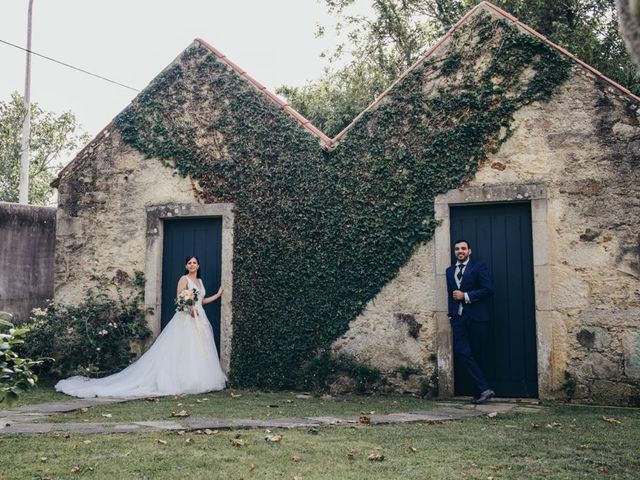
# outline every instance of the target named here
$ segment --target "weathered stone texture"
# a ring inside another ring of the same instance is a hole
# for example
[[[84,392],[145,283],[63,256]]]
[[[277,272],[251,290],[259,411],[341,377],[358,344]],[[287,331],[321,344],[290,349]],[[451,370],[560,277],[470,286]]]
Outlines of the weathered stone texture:
[[[635,403],[640,399],[640,209],[640,131],[636,104],[577,66],[569,79],[548,102],[536,102],[515,113],[512,133],[495,154],[491,154],[468,187],[518,191],[516,187],[541,185],[545,192],[544,202],[532,203],[534,221],[546,240],[534,244],[540,397]],[[76,303],[83,295],[83,287],[95,268],[127,283],[134,270],[145,270],[147,206],[197,203],[196,185],[156,159],[148,159],[124,144],[113,128],[108,127],[60,178],[55,282],[57,299]],[[451,385],[452,367],[441,346],[447,345],[443,296],[435,296],[444,281],[443,268],[435,268],[437,256],[433,242],[418,247],[410,260],[351,323],[348,331],[332,345],[335,354],[346,354],[380,369],[388,383],[398,390],[418,391],[440,375],[440,385]],[[196,106],[184,110],[194,117],[208,113]],[[198,144],[214,140],[201,133],[195,140]],[[489,195],[481,201],[496,201]],[[436,93],[434,87],[424,93]]]
[[[349,331],[334,343],[333,350],[335,354],[346,354],[353,357],[359,361],[379,368],[389,383],[402,390],[419,390],[423,381],[433,374],[435,366],[435,358],[431,355],[435,350],[436,329],[434,312],[435,308],[434,287],[435,278],[432,272],[433,244],[419,246],[411,259],[400,271],[395,279],[386,286],[381,291],[367,306],[364,312],[351,323]],[[408,369],[416,370],[419,375],[409,375],[405,381],[402,377],[403,373],[407,376]]]
[[[171,202],[196,202],[192,182],[179,176],[156,159],[145,159],[142,154],[124,144],[116,131],[109,127],[76,160],[72,170],[63,175],[59,183],[59,202],[57,226],[57,243],[55,267],[55,300],[73,303],[78,302],[84,295],[83,290],[94,271],[106,274],[128,286],[135,270],[145,271],[146,227],[146,207]]]
[[[636,104],[577,67],[571,77],[547,103],[535,103],[518,111],[515,116],[513,135],[481,167],[470,187],[509,185],[543,184],[547,190],[545,218],[549,244],[534,244],[538,288],[549,293],[548,298],[537,299],[538,344],[539,372],[542,398],[567,398],[566,378],[574,378],[576,383],[574,398],[599,402],[638,403],[640,399],[640,225],[637,221],[640,216],[640,132]],[[414,313],[430,325],[438,305],[433,296],[436,275],[434,249],[427,245],[418,249],[405,268],[369,304],[359,318],[353,321],[349,331],[333,345],[335,351],[349,352],[381,368],[391,376],[398,367],[410,365],[425,376],[432,374],[433,365],[425,359],[436,353],[433,328],[422,329],[418,339],[408,338],[405,327],[394,320],[397,312]]]

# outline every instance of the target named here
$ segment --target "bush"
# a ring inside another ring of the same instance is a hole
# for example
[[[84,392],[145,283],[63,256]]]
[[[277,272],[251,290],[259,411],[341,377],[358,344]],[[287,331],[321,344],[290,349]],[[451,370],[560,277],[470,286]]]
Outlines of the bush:
[[[79,305],[51,304],[45,309],[35,309],[27,326],[30,330],[24,345],[24,353],[35,357],[52,357],[54,361],[43,364],[40,369],[40,373],[49,373],[64,377],[76,374],[88,376],[102,376],[119,371],[129,365],[136,355],[131,349],[132,345],[142,342],[151,336],[144,317],[153,310],[143,307],[144,278],[142,272],[135,272],[135,294],[128,296],[124,295],[121,287],[115,282],[99,276],[93,276],[94,285],[86,290],[86,297]],[[115,293],[115,298],[109,295],[109,291]]]
[[[28,331],[26,327],[16,328],[11,322],[0,319],[0,403],[6,402],[9,403],[16,399],[20,393],[34,386],[37,381],[37,376],[32,372],[31,367],[42,362],[25,358],[21,358],[14,350],[15,347],[24,343],[23,337]]]

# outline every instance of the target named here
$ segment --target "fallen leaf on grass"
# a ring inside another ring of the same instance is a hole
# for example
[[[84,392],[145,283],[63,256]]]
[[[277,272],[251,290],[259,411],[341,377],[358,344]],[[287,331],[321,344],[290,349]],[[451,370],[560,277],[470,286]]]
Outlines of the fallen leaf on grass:
[[[291,404],[294,403],[294,400],[288,399],[284,401],[286,402],[285,403]]]
[[[102,413],[102,417],[108,418],[112,418],[113,415],[109,413],[104,413],[103,415]]]
[[[535,423],[531,423],[531,427],[534,428],[539,428],[540,426],[539,424]]]
[[[90,440],[85,440],[82,442],[86,445],[90,444],[93,442]]]
[[[491,412],[487,415],[489,418],[493,418],[497,417],[498,413],[499,412]]]
[[[275,434],[273,435],[269,435],[265,436],[265,441],[270,442],[279,442],[282,440],[283,436],[284,435],[279,434]]]
[[[172,417],[189,417],[190,415],[191,414],[184,410],[180,410],[182,411],[176,412],[172,411],[170,415]]]
[[[417,449],[415,447],[409,446],[407,450],[411,453],[416,453],[417,451]]]
[[[186,438],[185,442],[189,444],[195,443],[193,442],[195,441],[191,438]]]
[[[550,424],[548,424],[547,423],[546,428],[562,428],[562,424],[560,423],[554,422]]]
[[[204,429],[202,433],[206,435],[211,435],[219,433],[219,431],[217,430]]]
[[[601,465],[597,468],[600,472],[604,473],[608,473],[609,471],[609,466],[605,465]]]
[[[353,450],[349,450],[346,455],[349,460],[353,460],[355,455],[355,451]]]
[[[230,439],[230,442],[232,446],[240,447],[241,446],[245,446],[246,444],[246,443],[243,439],[233,438],[235,439]]]
[[[589,448],[589,445],[587,444],[581,444],[580,447],[580,449],[585,450]]]
[[[84,413],[88,412],[89,409],[87,407],[83,407],[79,409],[80,413]]]
[[[296,398],[301,399],[308,399],[312,398],[311,395],[307,394],[298,394],[297,393]]]
[[[48,459],[48,457],[41,457],[40,460],[42,462],[46,462]]]
[[[619,424],[623,423],[614,417],[602,416],[602,420],[603,420],[609,423]]]
[[[369,425],[371,424],[371,418],[365,415],[360,415],[358,419],[358,423]]]
[[[256,465],[252,463],[253,464],[250,464],[249,468],[249,472],[251,472],[255,470],[256,469]]]
[[[71,473],[79,473],[81,470],[82,469],[78,466],[74,466],[73,468],[72,466]]]
[[[297,463],[301,461],[301,457],[299,455],[295,454],[292,456],[292,460]]]
[[[179,436],[185,435],[186,432],[183,430],[179,430],[175,432],[177,433],[176,434]]]
[[[292,480],[302,480],[302,477],[298,476],[294,476],[293,475]]]
[[[230,392],[231,399],[232,398],[238,398],[242,397],[242,394],[236,394],[232,392]]]
[[[370,461],[384,461],[385,458],[383,454],[376,453],[372,453],[366,458]]]
[[[155,439],[154,440],[154,444],[157,445],[166,445],[167,443],[167,441],[157,438]]]

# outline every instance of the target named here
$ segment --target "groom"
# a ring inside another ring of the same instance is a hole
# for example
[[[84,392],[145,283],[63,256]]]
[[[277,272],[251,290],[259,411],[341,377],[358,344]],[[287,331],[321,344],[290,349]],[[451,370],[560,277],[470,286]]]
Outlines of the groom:
[[[488,299],[493,295],[492,283],[486,264],[471,260],[471,248],[467,240],[457,240],[454,246],[454,251],[457,263],[446,269],[446,274],[448,297],[448,314],[451,322],[453,337],[454,353],[458,361],[462,364],[474,383],[477,393],[472,402],[481,405],[496,394],[490,387],[482,370],[477,362],[477,358],[483,358],[483,354],[486,347],[489,317]]]

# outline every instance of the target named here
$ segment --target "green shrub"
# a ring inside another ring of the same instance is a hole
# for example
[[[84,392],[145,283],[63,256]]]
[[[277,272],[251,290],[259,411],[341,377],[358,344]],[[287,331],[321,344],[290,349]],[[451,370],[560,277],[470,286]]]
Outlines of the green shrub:
[[[60,303],[52,303],[45,309],[33,309],[31,320],[27,325],[30,330],[24,345],[24,353],[34,357],[51,357],[55,362],[45,362],[39,372],[63,376],[78,374],[89,376],[102,376],[119,371],[131,363],[136,355],[131,351],[132,344],[139,343],[150,337],[145,317],[152,309],[144,309],[143,302],[144,279],[141,272],[136,272],[134,294],[126,296],[118,284],[103,277],[94,276],[94,285],[87,289],[84,300],[76,305],[68,305]],[[115,290],[115,299],[108,295]]]
[[[0,403],[6,402],[9,403],[16,399],[20,393],[34,386],[37,381],[37,376],[32,372],[31,367],[41,362],[25,358],[21,358],[14,350],[15,347],[24,343],[23,336],[28,333],[28,329],[24,327],[16,328],[11,322],[0,319]]]

